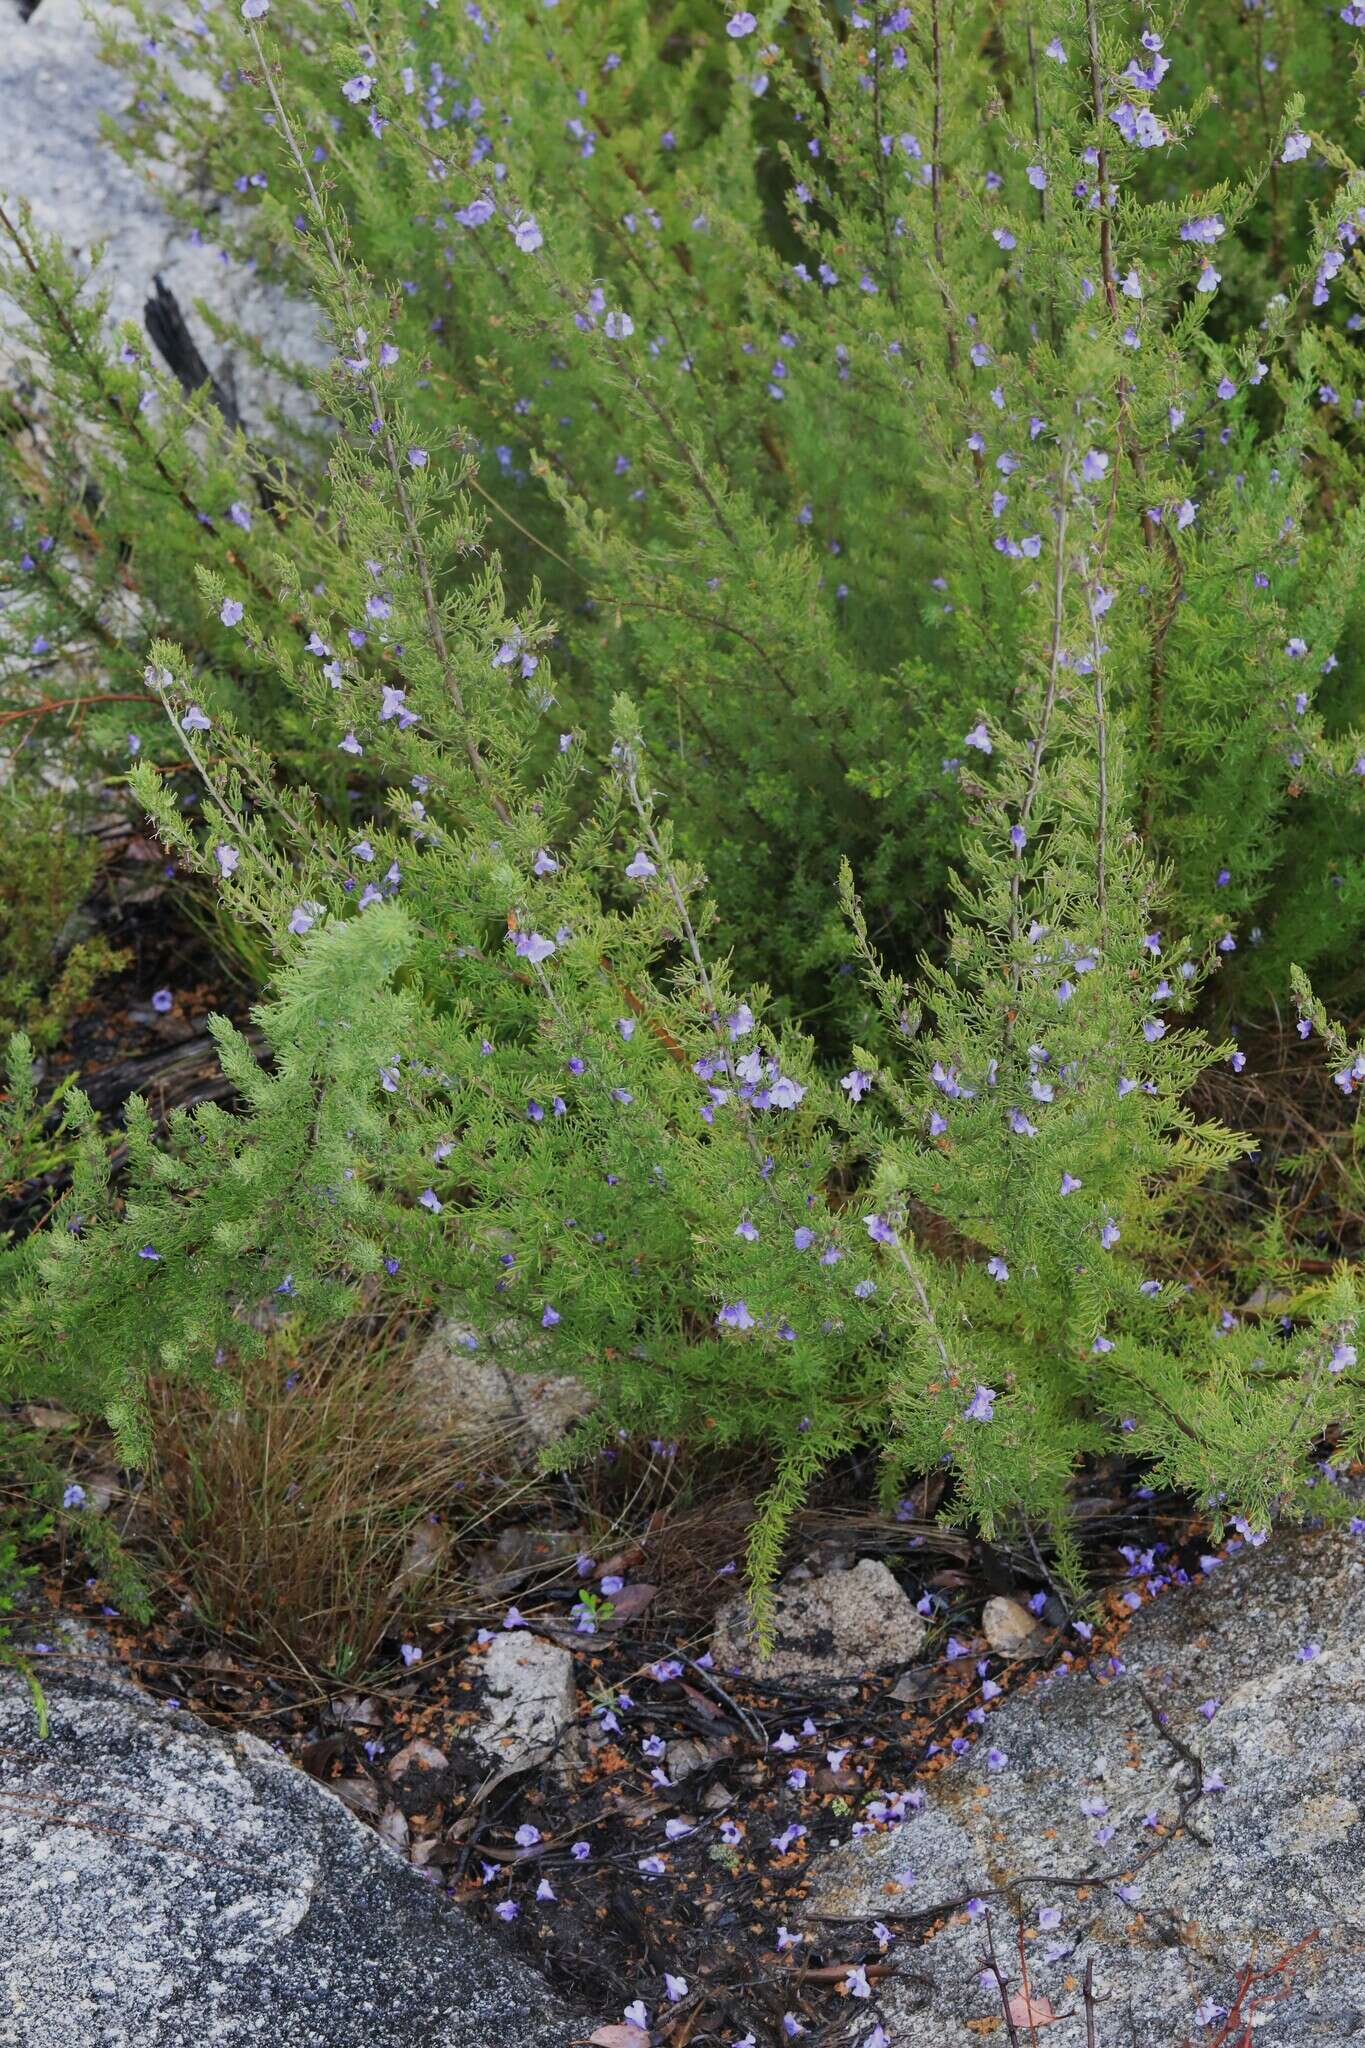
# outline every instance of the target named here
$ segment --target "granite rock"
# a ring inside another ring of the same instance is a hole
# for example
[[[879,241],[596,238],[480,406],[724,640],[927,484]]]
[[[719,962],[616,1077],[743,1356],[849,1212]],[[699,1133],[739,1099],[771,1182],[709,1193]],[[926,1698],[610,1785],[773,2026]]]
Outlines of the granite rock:
[[[1365,2040],[1365,1544],[1358,1537],[1285,1533],[1218,1566],[1205,1580],[1152,1601],[1133,1621],[1120,1647],[1121,1669],[1060,1667],[1008,1699],[991,1714],[974,1750],[923,1785],[923,1804],[890,1830],[861,1836],[827,1858],[816,1877],[814,1911],[902,1924],[881,2017],[895,2048],[978,2048],[983,2038],[1007,2038],[999,1991],[981,1982],[988,1919],[1010,1992],[1020,1998],[1019,1930],[1022,1925],[1032,1997],[1063,2016],[1045,2027],[1046,2048],[1082,2048],[1087,2039],[1081,1985],[1092,1963],[1099,2048],[1164,2048],[1205,2038],[1208,2018],[1234,2006],[1245,1969],[1270,1970],[1302,1942],[1290,1969],[1243,2001],[1239,2014],[1265,2048]]]
[[[824,1678],[833,1681],[856,1679],[872,1671],[910,1662],[923,1643],[927,1625],[884,1563],[865,1558],[848,1570],[786,1579],[773,1594],[771,1649],[760,1651],[747,1601],[733,1602],[718,1615],[710,1648],[721,1669],[738,1669],[757,1679]]]
[[[297,403],[289,385],[220,349],[193,304],[202,299],[218,317],[265,338],[280,355],[312,363],[322,359],[316,315],[205,243],[196,244],[168,210],[161,195],[181,174],[170,164],[148,163],[141,172],[123,164],[101,138],[101,118],[118,115],[128,95],[124,81],[98,57],[100,26],[129,24],[112,0],[44,0],[25,23],[7,8],[0,15],[0,105],[4,110],[0,197],[29,202],[37,230],[57,237],[80,266],[88,265],[94,246],[104,245],[100,281],[110,298],[110,321],[132,320],[139,328],[158,273],[173,293],[216,380],[233,394],[248,427],[259,427],[268,405]],[[0,340],[0,360],[23,354],[13,336]],[[0,296],[0,329],[10,310]]]
[[[575,1726],[578,1708],[572,1653],[528,1631],[515,1628],[495,1635],[479,1663],[486,1692],[485,1716],[474,1734],[475,1743],[491,1762],[505,1769],[533,1768],[551,1761],[558,1770],[569,1771],[578,1762],[579,1748]]]
[[[585,2033],[538,1975],[438,1893],[325,1789],[251,1735],[226,1736],[151,1701],[122,1676],[83,1653],[79,1635],[52,1633],[54,1655],[38,1658],[50,1716],[50,1734],[40,1740],[29,1694],[16,1672],[0,1667],[0,2040],[11,2048],[350,2048],[501,2048],[512,2039],[528,2048],[565,2048]]]
[[[412,1388],[419,1410],[432,1426],[456,1437],[486,1442],[493,1451],[501,1444],[524,1457],[560,1440],[592,1406],[593,1396],[580,1380],[554,1370],[537,1368],[537,1355],[544,1347],[522,1322],[505,1320],[482,1332],[454,1318],[439,1321],[412,1362]]]

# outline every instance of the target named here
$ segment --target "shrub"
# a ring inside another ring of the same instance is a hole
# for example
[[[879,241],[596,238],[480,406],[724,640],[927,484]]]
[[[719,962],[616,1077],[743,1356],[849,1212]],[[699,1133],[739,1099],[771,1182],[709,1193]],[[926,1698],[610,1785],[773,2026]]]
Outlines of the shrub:
[[[55,1044],[75,1008],[86,999],[97,982],[122,964],[124,956],[98,934],[79,936],[79,912],[94,880],[99,855],[92,840],[73,838],[70,806],[54,793],[16,782],[0,787],[0,1035],[20,1029],[42,1049]]]
[[[1038,540],[1039,461],[1076,405],[1103,422],[1112,456],[1114,690],[1141,754],[1133,808],[1155,855],[1175,868],[1170,915],[1200,942],[1235,935],[1234,979],[1252,1002],[1283,988],[1288,959],[1348,966],[1361,919],[1359,408],[1350,305],[1363,189],[1335,139],[1350,131],[1358,25],[1299,6],[1280,15],[1273,89],[1257,17],[1235,44],[1202,10],[1147,48],[1136,9],[944,10],[775,9],[750,36],[725,37],[722,6],[532,9],[438,21],[419,0],[370,5],[353,26],[302,0],[270,18],[298,124],[361,264],[394,285],[384,330],[422,369],[406,393],[419,445],[481,452],[475,491],[515,609],[543,600],[555,619],[556,694],[598,743],[619,690],[640,703],[682,850],[708,867],[723,940],[788,1015],[847,1031],[833,881],[841,854],[853,861],[899,956],[938,936],[945,883],[963,826],[962,739],[983,706],[1012,706],[1028,648],[1016,602]],[[176,47],[192,78],[168,79],[161,48],[127,51],[138,94],[126,147],[178,154],[213,198],[198,224],[244,258],[307,279],[288,167],[273,160],[248,29],[231,21]],[[522,260],[508,231],[520,209],[543,241]],[[201,117],[207,79],[222,96],[221,120]],[[1099,149],[1114,205],[1096,210]]]
[[[222,70],[223,121],[143,84],[144,110],[254,201],[233,233],[314,293],[334,348],[313,396],[332,433],[325,489],[282,469],[274,512],[242,541],[224,504],[256,457],[126,348],[121,366],[86,321],[75,385],[111,395],[104,461],[145,475],[147,407],[166,411],[170,498],[204,536],[142,677],[180,762],[143,750],[130,778],[163,841],[278,957],[257,1014],[272,1063],[224,1023],[215,1035],[245,1111],[177,1113],[163,1143],[134,1102],[119,1185],[93,1127],[53,1227],[10,1255],[4,1327],[12,1369],[80,1379],[140,1446],[149,1370],[217,1382],[228,1346],[250,1355],[263,1300],[333,1322],[373,1283],[414,1304],[496,1299],[602,1397],[568,1456],[618,1427],[767,1443],[780,1461],[750,1556],[761,1581],[809,1475],[851,1442],[885,1438],[887,1484],[946,1460],[955,1512],[988,1528],[1019,1508],[1064,1523],[1075,1460],[1120,1444],[1247,1526],[1307,1498],[1318,1438],[1358,1448],[1352,1275],[1302,1290],[1288,1327],[1234,1308],[1187,1271],[1192,1191],[1248,1143],[1186,1106],[1199,1074],[1240,1054],[1215,1017],[1282,985],[1292,956],[1348,992],[1361,900],[1360,453],[1342,303],[1358,295],[1362,177],[1292,95],[1229,182],[1191,192],[1178,167],[1208,110],[1172,109],[1161,37],[1087,5],[1017,19],[977,8],[763,17],[635,11],[587,9],[455,23],[389,0],[339,29],[312,7],[209,25],[195,61]],[[1274,231],[1248,274],[1280,286],[1250,332],[1217,273],[1261,228],[1273,161]],[[24,308],[63,362],[79,296],[36,251]]]

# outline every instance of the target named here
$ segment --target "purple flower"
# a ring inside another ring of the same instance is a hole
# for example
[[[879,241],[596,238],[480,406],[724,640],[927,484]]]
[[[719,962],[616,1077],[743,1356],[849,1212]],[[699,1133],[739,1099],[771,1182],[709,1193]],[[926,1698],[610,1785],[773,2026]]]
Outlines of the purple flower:
[[[1083,1184],[1081,1180],[1064,1171],[1061,1177],[1059,1192],[1063,1197],[1079,1190]]]
[[[965,1418],[986,1422],[994,1419],[994,1404],[997,1397],[997,1391],[979,1383],[975,1387],[972,1400],[964,1411]]]
[[[1301,131],[1293,131],[1285,139],[1281,159],[1282,164],[1289,164],[1303,159],[1308,155],[1311,145],[1309,136]]]
[[[993,751],[992,743],[984,721],[979,721],[975,727],[964,736],[964,744],[988,755]]]
[[[420,1204],[434,1214],[441,1213],[443,1205],[432,1188],[428,1187],[418,1198]]]
[[[244,612],[244,604],[239,600],[228,598],[223,601],[220,610],[220,618],[223,624],[233,628],[241,622]]]
[[[71,1510],[80,1508],[85,1504],[86,1496],[84,1488],[76,1482],[72,1482],[65,1487],[62,1498],[62,1507]]]
[[[509,224],[518,250],[524,253],[531,253],[543,246],[543,235],[534,217],[528,215]]]
[[[547,1329],[555,1327],[561,1320],[560,1312],[550,1305],[545,1306],[541,1319],[541,1327]]]
[[[894,1230],[884,1217],[875,1213],[863,1219],[870,1239],[874,1242],[894,1247],[898,1242],[897,1236]]]
[[[353,105],[360,104],[369,98],[372,90],[373,80],[370,74],[362,72],[345,81],[341,89],[344,97]]]
[[[249,21],[254,21],[264,18],[268,11],[269,0],[242,0],[240,11],[243,18]]]
[[[757,27],[756,17],[750,10],[739,10],[727,22],[727,35],[734,39],[741,39],[753,33]]]
[[[428,464],[429,458],[427,449],[419,447],[410,447],[407,452],[407,459],[410,466],[415,470],[424,469]]]
[[[840,1086],[847,1091],[850,1101],[855,1104],[859,1102],[864,1094],[868,1092],[873,1084],[873,1076],[856,1067],[840,1079]]]
[[[191,704],[179,722],[185,733],[204,732],[211,730],[211,722],[198,704]]]
[[[214,856],[218,864],[221,877],[225,879],[231,876],[236,870],[239,860],[239,850],[225,844],[221,844],[216,847]]]
[[[716,1318],[717,1325],[744,1330],[755,1328],[755,1320],[743,1299],[723,1306]]]
[[[168,988],[161,988],[154,992],[151,998],[151,1007],[157,1013],[163,1015],[168,1014],[174,1006],[174,997],[172,991]]]
[[[556,942],[537,933],[517,931],[513,936],[514,949],[519,956],[537,964],[545,960],[556,951]]]
[[[632,860],[625,868],[625,873],[630,879],[645,880],[657,873],[657,867],[642,848],[637,848]]]

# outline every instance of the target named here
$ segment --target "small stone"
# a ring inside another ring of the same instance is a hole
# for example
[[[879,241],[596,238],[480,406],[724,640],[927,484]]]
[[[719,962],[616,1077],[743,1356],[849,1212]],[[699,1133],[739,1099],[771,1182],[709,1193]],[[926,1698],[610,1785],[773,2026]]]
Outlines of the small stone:
[[[577,1378],[537,1365],[545,1350],[545,1339],[527,1334],[522,1324],[506,1321],[484,1332],[450,1318],[438,1324],[412,1362],[412,1389],[419,1412],[433,1429],[449,1431],[453,1438],[480,1441],[493,1450],[502,1445],[524,1456],[559,1441],[592,1406],[592,1394]]]
[[[482,1661],[481,1670],[486,1689],[485,1718],[472,1737],[477,1747],[493,1762],[505,1768],[531,1768],[553,1759],[556,1769],[569,1773],[579,1763],[579,1744],[575,1730],[578,1708],[573,1658],[568,1650],[521,1629],[495,1635]]]
[[[76,1417],[69,1411],[54,1403],[41,1401],[24,1403],[19,1410],[19,1417],[23,1423],[42,1432],[65,1431],[73,1429],[76,1425]]]
[[[1009,1596],[994,1596],[986,1601],[982,1615],[982,1629],[991,1650],[1004,1657],[1018,1657],[1033,1654],[1042,1647],[1043,1637],[1036,1618],[1024,1604]]]
[[[733,1602],[718,1615],[712,1641],[712,1653],[721,1669],[740,1668],[753,1678],[774,1680],[803,1675],[838,1680],[909,1661],[921,1649],[927,1625],[887,1567],[878,1560],[863,1559],[850,1570],[786,1580],[773,1594],[772,1647],[765,1655],[759,1651],[748,1602]]]

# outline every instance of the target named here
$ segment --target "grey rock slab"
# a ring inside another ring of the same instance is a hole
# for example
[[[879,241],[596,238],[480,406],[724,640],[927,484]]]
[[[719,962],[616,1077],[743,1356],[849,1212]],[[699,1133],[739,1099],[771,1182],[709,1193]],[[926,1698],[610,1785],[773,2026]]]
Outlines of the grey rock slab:
[[[158,272],[175,295],[207,361],[227,389],[234,387],[247,425],[259,426],[266,405],[289,401],[288,389],[244,364],[236,377],[193,307],[196,298],[286,356],[317,362],[319,349],[315,314],[208,246],[195,244],[164,207],[157,188],[178,175],[170,165],[148,164],[144,175],[122,163],[100,137],[101,118],[121,112],[128,86],[98,55],[99,25],[127,25],[127,17],[106,0],[87,9],[82,0],[44,0],[27,24],[0,12],[0,103],[4,149],[0,164],[0,196],[29,201],[37,229],[59,238],[69,253],[86,266],[96,243],[105,246],[99,280],[110,295],[110,319],[143,325],[143,310]],[[0,297],[0,327],[13,310]]]
[[[911,1661],[923,1643],[927,1625],[887,1567],[878,1560],[862,1559],[850,1569],[787,1579],[773,1595],[771,1648],[760,1651],[748,1603],[741,1599],[727,1606],[717,1617],[711,1645],[717,1664],[726,1670],[738,1669],[757,1679],[824,1678],[834,1681],[859,1678],[867,1672]]]
[[[1005,2035],[1000,1994],[980,1981],[986,1943],[983,1903],[1010,1989],[1021,1990],[1017,1929],[1023,1924],[1032,1995],[1066,2016],[1039,2033],[1047,2048],[1084,2048],[1086,2033],[1079,1984],[1093,1961],[1098,2048],[1165,2048],[1210,2037],[1197,2016],[1233,2006],[1244,1968],[1268,1969],[1306,1940],[1291,1973],[1241,2012],[1262,2048],[1365,2040],[1365,1549],[1360,1537],[1284,1533],[1225,1562],[1199,1583],[1149,1602],[1122,1639],[1118,1673],[1061,1667],[991,1712],[975,1749],[923,1785],[923,1804],[887,1830],[861,1836],[830,1855],[816,1876],[813,1912],[873,1920],[912,1916],[892,1952],[903,1975],[886,1989],[884,2022],[894,2048],[964,2048]]]
[[[0,2043],[6,2048],[415,2048],[566,2047],[585,2033],[542,1980],[353,1818],[339,1800],[252,1735],[226,1736],[159,1706],[94,1663],[74,1672],[81,1639],[53,1637],[54,1657],[39,1658],[52,1732],[40,1740],[30,1698],[17,1674],[0,1668]]]

